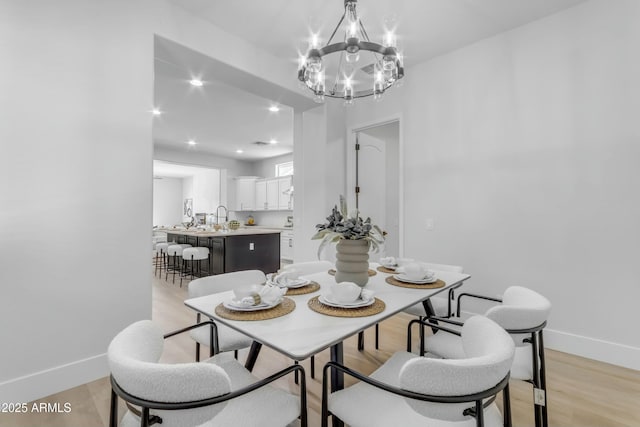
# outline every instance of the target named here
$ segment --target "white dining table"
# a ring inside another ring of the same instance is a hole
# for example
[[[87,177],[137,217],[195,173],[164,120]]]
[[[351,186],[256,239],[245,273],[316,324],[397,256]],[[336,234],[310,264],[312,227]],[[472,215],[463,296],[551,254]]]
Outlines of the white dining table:
[[[217,322],[221,323],[250,337],[254,340],[245,365],[250,371],[254,365],[262,345],[269,347],[296,361],[304,360],[330,347],[330,356],[332,361],[343,363],[343,354],[342,341],[434,295],[445,292],[470,278],[469,274],[441,271],[435,271],[436,277],[445,283],[444,287],[433,289],[422,288],[418,289],[401,287],[389,284],[385,280],[390,274],[377,271],[377,263],[370,266],[377,274],[370,277],[365,289],[373,291],[376,297],[385,303],[385,310],[377,314],[363,317],[335,317],[313,311],[307,304],[310,299],[327,291],[330,285],[335,282],[335,277],[326,272],[301,276],[320,284],[320,289],[313,293],[288,297],[297,304],[292,312],[283,316],[266,320],[230,320],[216,314],[215,309],[218,305],[233,298],[233,291],[223,292],[185,300],[185,305]],[[343,374],[332,369],[331,387],[333,391],[343,388]]]

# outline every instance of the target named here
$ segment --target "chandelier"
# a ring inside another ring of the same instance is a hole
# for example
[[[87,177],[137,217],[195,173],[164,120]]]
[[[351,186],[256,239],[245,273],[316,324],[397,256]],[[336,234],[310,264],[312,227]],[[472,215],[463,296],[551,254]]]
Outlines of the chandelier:
[[[401,58],[396,47],[395,37],[391,32],[387,33],[383,45],[371,41],[356,11],[357,0],[344,0],[344,12],[325,46],[320,47],[317,36],[313,36],[306,56],[301,56],[298,72],[298,79],[314,93],[314,101],[323,102],[325,97],[342,98],[347,105],[352,104],[354,99],[373,95],[375,99],[380,99],[386,90],[405,76]],[[344,40],[332,43],[333,39],[344,22]]]

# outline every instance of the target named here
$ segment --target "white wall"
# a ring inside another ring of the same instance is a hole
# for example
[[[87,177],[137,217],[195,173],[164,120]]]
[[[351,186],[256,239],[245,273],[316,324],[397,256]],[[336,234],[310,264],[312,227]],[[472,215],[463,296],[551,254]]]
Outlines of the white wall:
[[[183,220],[183,210],[182,206],[183,200],[183,178],[172,178],[164,177],[160,179],[154,179],[153,184],[153,226],[170,226],[180,224]]]
[[[152,39],[150,31],[140,31],[145,8],[128,1],[63,0],[59,1],[0,2],[0,94],[0,139],[2,146],[0,188],[0,326],[0,402],[28,401],[108,374],[104,353],[115,333],[131,322],[151,316],[151,268],[152,156],[150,107],[152,103]]]
[[[218,169],[226,169],[229,176],[239,176],[252,175],[254,167],[253,163],[248,161],[233,159],[192,150],[188,151],[173,150],[160,146],[155,146],[153,155],[154,159],[175,163],[208,167]]]
[[[406,70],[405,86],[390,93],[382,104],[358,103],[350,113],[350,122],[357,123],[401,111],[404,118],[404,172],[406,211],[405,255],[437,262],[460,264],[473,276],[467,289],[498,295],[505,287],[517,284],[534,288],[549,298],[554,305],[545,342],[550,347],[640,370],[640,337],[633,329],[637,323],[636,304],[640,298],[637,259],[640,248],[640,195],[635,184],[640,182],[640,131],[637,123],[640,104],[640,25],[640,2],[593,0],[579,6]],[[434,230],[426,231],[425,218],[434,218]]]
[[[297,82],[289,78],[290,65],[185,12],[166,0],[60,0],[55,2],[35,0],[28,2],[0,2],[0,130],[2,153],[0,160],[0,258],[3,262],[0,271],[0,325],[0,340],[3,350],[0,355],[0,402],[29,401],[107,375],[106,350],[111,338],[129,323],[151,316],[152,141],[150,109],[153,105],[153,34],[158,34],[243,70],[251,70],[255,60],[265,65],[260,77],[293,90]],[[103,274],[99,273],[104,266],[119,266]]]
[[[194,215],[197,213],[213,213],[218,205],[220,205],[220,171],[216,169],[208,169],[198,173],[193,176],[193,197]]]
[[[293,153],[283,155],[269,158],[258,161],[253,162],[253,175],[262,177],[267,178],[275,177],[275,168],[276,164],[284,163],[288,162],[293,161]]]

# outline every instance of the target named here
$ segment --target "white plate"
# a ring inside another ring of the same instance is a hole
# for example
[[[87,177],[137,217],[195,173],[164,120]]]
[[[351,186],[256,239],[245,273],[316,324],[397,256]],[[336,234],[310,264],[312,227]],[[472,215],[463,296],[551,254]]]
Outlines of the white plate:
[[[298,279],[290,280],[285,283],[276,282],[276,285],[280,287],[284,287],[292,289],[299,288],[308,285],[310,282],[310,280],[299,278],[301,279]]]
[[[250,306],[249,307],[245,306],[235,305],[239,303],[235,300],[225,301],[223,302],[223,306],[228,309],[236,311],[256,311],[268,309],[272,308],[276,306],[282,302],[282,298],[276,302],[272,304],[266,304],[262,303],[258,305]]]
[[[323,304],[334,307],[343,308],[355,308],[366,307],[372,305],[375,301],[375,297],[371,297],[366,300],[361,300],[359,299],[353,302],[349,303],[338,303],[333,301],[329,299],[323,295],[319,295],[319,301]]]
[[[436,276],[434,276],[428,279],[422,279],[418,280],[414,279],[411,279],[404,274],[396,274],[392,276],[397,280],[408,283],[417,284],[428,284],[436,282],[438,280]]]

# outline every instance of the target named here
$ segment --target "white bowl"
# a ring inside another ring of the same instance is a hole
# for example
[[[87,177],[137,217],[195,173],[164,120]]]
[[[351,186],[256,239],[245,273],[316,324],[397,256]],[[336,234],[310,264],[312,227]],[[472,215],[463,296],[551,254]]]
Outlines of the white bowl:
[[[427,267],[420,263],[414,262],[416,263],[410,263],[404,266],[404,273],[406,277],[412,280],[421,280],[427,278],[434,274]]]
[[[330,291],[329,298],[333,301],[339,303],[351,303],[357,300],[360,296],[362,290],[361,287],[352,282],[342,282],[330,285]]]

